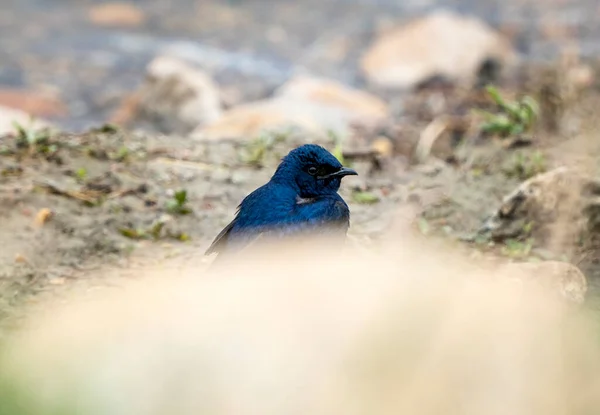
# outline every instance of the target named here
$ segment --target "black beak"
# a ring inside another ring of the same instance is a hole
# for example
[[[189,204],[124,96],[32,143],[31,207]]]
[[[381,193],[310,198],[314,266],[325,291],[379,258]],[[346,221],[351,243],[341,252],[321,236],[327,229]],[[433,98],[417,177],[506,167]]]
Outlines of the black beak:
[[[342,177],[350,175],[358,175],[358,173],[354,170],[350,168],[342,167],[342,168],[335,172],[324,176],[319,176],[316,178],[321,179],[326,179],[338,177]]]

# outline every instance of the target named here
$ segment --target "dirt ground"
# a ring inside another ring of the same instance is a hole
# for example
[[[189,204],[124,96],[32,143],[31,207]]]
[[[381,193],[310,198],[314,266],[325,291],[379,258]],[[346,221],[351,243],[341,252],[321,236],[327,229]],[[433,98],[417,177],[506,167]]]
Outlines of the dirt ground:
[[[0,317],[6,322],[24,303],[35,302],[41,292],[56,292],[76,282],[94,287],[97,282],[90,275],[104,274],[100,285],[110,284],[111,269],[120,278],[125,270],[140,265],[147,266],[171,256],[196,259],[203,258],[203,253],[214,236],[230,221],[238,203],[247,193],[267,181],[279,158],[302,141],[302,137],[290,136],[266,150],[264,160],[253,159],[252,163],[245,162],[251,151],[246,144],[233,142],[197,143],[186,138],[149,136],[109,128],[80,135],[59,134],[41,138],[45,143],[23,148],[18,136],[2,137],[0,214],[2,218],[0,265]],[[388,209],[383,202],[376,205],[353,205],[353,221],[355,233],[373,235],[384,228],[382,210]],[[187,191],[186,202],[177,205],[175,194],[181,190]],[[343,191],[350,200],[350,184]],[[261,161],[265,167],[255,166]]]
[[[305,142],[318,142],[333,150],[335,145],[331,138],[311,137],[292,132],[243,141],[193,141],[188,138],[123,131],[111,125],[81,134],[23,131],[0,138],[0,271],[0,319],[2,327],[11,327],[19,320],[25,305],[34,304],[46,294],[58,295],[74,285],[89,289],[116,284],[132,270],[171,258],[205,264],[204,251],[221,228],[231,220],[237,205],[245,195],[268,180],[281,157],[294,147]],[[514,260],[548,259],[536,248],[538,240],[528,246],[525,241],[465,242],[465,236],[474,233],[506,194],[530,175],[562,165],[580,165],[585,161],[597,167],[597,153],[590,152],[584,143],[595,143],[595,117],[591,109],[599,97],[597,88],[589,88],[568,111],[568,120],[578,126],[576,134],[551,133],[539,126],[527,146],[506,145],[506,141],[491,137],[467,141],[422,163],[416,163],[401,149],[408,132],[390,138],[395,150],[382,158],[360,150],[369,147],[377,133],[361,131],[342,145],[346,161],[358,170],[359,176],[346,179],[340,192],[351,208],[350,241],[368,246],[375,243],[389,226],[398,208],[410,204],[419,206],[421,213],[414,226],[429,237],[439,237],[478,251],[487,251]],[[593,254],[583,262],[575,256],[567,258],[581,266],[589,278],[594,298],[600,269]],[[421,129],[419,117],[414,115],[416,125]]]

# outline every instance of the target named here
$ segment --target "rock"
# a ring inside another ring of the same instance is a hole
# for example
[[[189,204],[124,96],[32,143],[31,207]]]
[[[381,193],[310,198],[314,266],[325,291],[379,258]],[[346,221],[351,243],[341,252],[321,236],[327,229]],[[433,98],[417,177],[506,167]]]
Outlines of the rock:
[[[387,105],[383,101],[377,97],[364,91],[353,89],[332,80],[315,78],[304,76],[299,76],[286,83],[276,92],[276,96],[290,99],[296,101],[304,101],[327,107],[331,107],[346,112],[348,116],[356,120],[364,119],[365,122],[384,118],[388,113]]]
[[[111,124],[121,125],[123,126],[128,124],[134,120],[137,116],[141,104],[140,101],[140,94],[136,93],[131,93],[124,96],[121,100],[118,107],[115,109],[109,118],[108,122]]]
[[[38,91],[23,90],[8,88],[0,88],[0,105],[22,111],[36,117],[58,117],[66,115],[68,112],[67,107],[57,98]]]
[[[318,129],[319,125],[312,118],[316,115],[310,111],[311,108],[304,105],[299,108],[285,101],[269,99],[243,104],[225,112],[221,118],[214,122],[198,128],[192,133],[193,137],[205,139],[244,138],[256,138],[262,131],[275,130],[289,126],[295,126],[310,131]]]
[[[88,19],[95,25],[107,27],[137,27],[144,23],[146,19],[144,12],[132,4],[117,2],[111,3],[100,4],[90,7],[88,14]]]
[[[503,199],[501,204],[485,222],[482,231],[490,231],[494,237],[499,239],[519,236],[528,233],[552,252],[562,252],[575,244],[582,232],[596,232],[600,224],[600,183],[592,178],[575,169],[561,167],[545,173],[539,174],[525,181]]]
[[[174,133],[187,134],[200,125],[213,122],[221,116],[222,110],[219,92],[218,88],[209,75],[203,71],[179,59],[167,56],[162,56],[153,60],[148,67],[146,81],[138,93],[137,100],[132,101],[138,104],[137,112],[138,116],[152,120],[166,133]]]
[[[297,127],[310,133],[323,134],[329,130],[341,135],[347,134],[350,124],[356,122],[367,122],[385,117],[388,113],[388,108],[382,100],[366,92],[350,88],[331,80],[303,77],[298,77],[285,84],[277,90],[272,98],[240,105],[225,112],[222,117],[213,123],[197,129],[193,135],[199,138],[214,139],[226,138],[255,137],[263,131],[293,127]]]
[[[446,11],[437,11],[427,16],[382,34],[366,52],[361,59],[361,69],[369,82],[380,87],[405,89],[414,87],[430,79],[439,77],[460,83],[472,83],[486,62],[494,62],[503,67],[515,64],[517,56],[508,39],[478,19]]]
[[[388,158],[393,156],[394,147],[392,142],[388,137],[380,136],[375,139],[371,144],[371,149],[379,156],[384,158]]]
[[[37,129],[51,126],[45,121],[38,119],[32,119],[30,114],[20,110],[0,106],[0,135],[8,134],[15,132],[14,123],[17,123],[27,128],[32,128]]]
[[[415,158],[418,163],[424,163],[431,155],[433,146],[435,145],[439,138],[446,130],[448,128],[449,122],[446,117],[438,117],[425,127],[421,133],[419,140],[415,149]],[[450,148],[447,153],[451,153]]]
[[[505,270],[511,278],[515,278],[524,283],[533,283],[544,288],[549,289],[560,295],[565,300],[579,304],[584,302],[586,292],[588,287],[586,278],[582,272],[575,266],[567,262],[553,261],[542,261],[544,262],[526,263],[512,263],[505,266]]]
[[[49,208],[44,208],[40,210],[39,210],[35,218],[35,225],[39,227],[40,227],[44,225],[51,219],[54,214]]]
[[[21,264],[25,264],[29,262],[25,256],[21,254],[17,254],[15,257],[15,262]]]
[[[570,109],[578,104],[589,89],[596,82],[596,76],[592,67],[581,59],[580,52],[577,46],[561,49],[557,65],[533,65],[526,69],[527,88],[531,91],[538,101],[540,106],[541,123],[547,130],[564,134],[572,134],[568,127],[569,121],[573,122],[570,117],[566,116]]]

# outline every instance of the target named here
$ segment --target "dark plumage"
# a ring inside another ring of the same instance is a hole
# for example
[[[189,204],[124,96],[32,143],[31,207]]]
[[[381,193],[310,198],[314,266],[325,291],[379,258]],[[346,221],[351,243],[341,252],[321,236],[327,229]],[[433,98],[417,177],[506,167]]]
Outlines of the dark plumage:
[[[232,222],[222,230],[208,249],[205,254],[230,252],[243,248],[261,235],[269,237],[284,237],[314,232],[319,233],[332,233],[345,238],[349,225],[349,210],[347,205],[337,192],[345,175],[358,175],[354,170],[346,168],[330,153],[321,146],[310,144],[306,144],[293,150],[285,156],[268,183],[260,187],[243,199]]]

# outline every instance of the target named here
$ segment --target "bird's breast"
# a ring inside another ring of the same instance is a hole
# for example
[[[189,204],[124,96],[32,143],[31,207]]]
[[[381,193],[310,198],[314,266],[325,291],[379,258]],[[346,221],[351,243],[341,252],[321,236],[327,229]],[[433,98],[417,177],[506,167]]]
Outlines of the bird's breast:
[[[303,198],[299,196],[297,196],[296,199],[296,203],[297,205],[301,205],[313,203],[318,199],[314,198]]]

